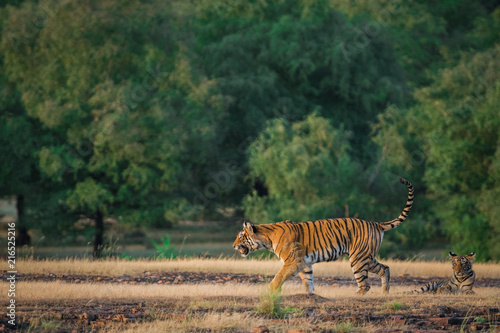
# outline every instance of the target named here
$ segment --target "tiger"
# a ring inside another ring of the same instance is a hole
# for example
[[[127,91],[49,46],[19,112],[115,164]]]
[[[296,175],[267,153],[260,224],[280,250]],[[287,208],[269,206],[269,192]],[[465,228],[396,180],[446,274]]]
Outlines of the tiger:
[[[408,293],[418,293],[422,294],[427,293],[434,293],[438,294],[445,293],[455,293],[476,294],[472,289],[475,281],[475,273],[472,268],[472,262],[475,258],[475,252],[473,252],[468,255],[457,255],[450,251],[449,255],[452,260],[453,273],[451,277],[447,279],[431,281],[424,286],[417,290]]]
[[[395,228],[406,220],[413,203],[414,195],[412,183],[401,177],[400,182],[408,187],[408,193],[406,205],[398,217],[389,221],[380,223],[354,218],[345,218],[325,219],[296,223],[289,220],[267,224],[255,225],[248,221],[243,222],[243,228],[238,234],[232,247],[245,257],[251,252],[261,249],[266,249],[276,254],[284,265],[270,283],[271,290],[278,291],[286,279],[298,273],[308,294],[313,296],[314,286],[312,265],[315,263],[333,261],[344,255],[348,255],[351,268],[355,277],[358,288],[356,292],[364,295],[370,288],[368,281],[368,272],[378,274],[382,282],[382,290],[384,294],[389,294],[390,268],[378,262],[375,257],[380,247],[385,231]]]

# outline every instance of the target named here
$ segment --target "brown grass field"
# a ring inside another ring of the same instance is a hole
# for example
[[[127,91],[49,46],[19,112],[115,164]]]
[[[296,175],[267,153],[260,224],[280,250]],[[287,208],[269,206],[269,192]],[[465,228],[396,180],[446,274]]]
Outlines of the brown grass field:
[[[403,292],[414,290],[434,278],[445,278],[451,274],[451,264],[447,262],[382,261],[392,269],[391,295],[382,295],[378,276],[370,276],[371,289],[365,296],[355,295],[356,287],[348,262],[340,261],[313,265],[316,288],[314,297],[307,297],[299,278],[295,277],[284,283],[281,297],[267,295],[268,284],[281,265],[278,260],[193,259],[153,260],[123,260],[113,259],[94,261],[79,259],[60,260],[22,260],[17,262],[16,309],[17,330],[24,332],[269,332],[465,332],[471,331],[500,332],[500,264],[486,263],[473,264],[476,275],[475,295],[407,295]],[[0,327],[9,330],[6,313],[2,313]],[[10,289],[3,272],[2,290]],[[1,294],[3,305],[8,303],[7,292]]]

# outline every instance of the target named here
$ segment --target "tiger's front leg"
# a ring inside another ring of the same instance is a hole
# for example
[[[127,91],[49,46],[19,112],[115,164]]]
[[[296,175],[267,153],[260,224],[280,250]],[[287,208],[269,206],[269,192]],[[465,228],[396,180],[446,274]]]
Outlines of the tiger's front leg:
[[[455,293],[453,292],[457,290],[455,290],[449,285],[450,284],[446,282],[436,290],[436,294],[450,294]]]
[[[275,291],[278,291],[281,287],[284,281],[288,279],[291,276],[304,269],[305,265],[305,264],[298,262],[294,261],[294,262],[287,264],[286,262],[278,273],[277,273],[273,279],[270,284],[270,288]]]
[[[306,266],[305,261],[304,263],[305,251],[304,246],[299,242],[292,242],[283,246],[281,250],[277,253],[279,258],[283,261],[284,265],[276,275],[272,281],[270,285],[271,289],[275,291],[279,290],[283,282],[291,276],[297,274],[298,272],[303,270]]]

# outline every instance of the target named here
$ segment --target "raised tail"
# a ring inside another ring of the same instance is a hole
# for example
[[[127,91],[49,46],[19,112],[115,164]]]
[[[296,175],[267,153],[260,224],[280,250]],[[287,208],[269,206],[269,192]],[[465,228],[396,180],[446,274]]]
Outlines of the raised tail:
[[[384,231],[395,228],[396,227],[402,223],[408,216],[410,210],[412,206],[414,197],[413,188],[412,184],[404,178],[400,178],[400,182],[408,187],[408,195],[406,205],[402,212],[401,213],[396,219],[386,222],[380,223],[380,224]]]

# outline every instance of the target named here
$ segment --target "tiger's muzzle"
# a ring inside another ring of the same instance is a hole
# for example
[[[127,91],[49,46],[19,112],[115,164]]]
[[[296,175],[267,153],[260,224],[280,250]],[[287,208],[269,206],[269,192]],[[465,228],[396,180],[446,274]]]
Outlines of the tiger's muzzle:
[[[249,247],[246,246],[242,244],[237,244],[239,245],[234,246],[235,250],[239,251],[242,256],[245,257],[249,254],[250,250]]]

